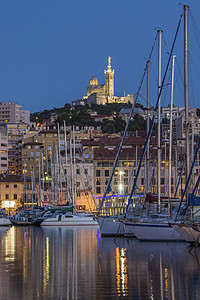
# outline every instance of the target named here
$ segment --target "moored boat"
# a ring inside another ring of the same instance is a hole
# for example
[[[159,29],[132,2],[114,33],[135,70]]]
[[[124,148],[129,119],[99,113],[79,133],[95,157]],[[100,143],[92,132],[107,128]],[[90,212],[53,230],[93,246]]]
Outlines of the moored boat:
[[[126,225],[120,221],[120,216],[106,216],[108,217],[103,216],[99,216],[97,219],[97,221],[100,227],[101,235],[104,236],[126,236],[126,237],[130,236],[134,236],[134,234],[130,231],[128,227],[124,226]]]
[[[176,223],[170,223],[170,224],[181,236],[185,241],[195,243],[200,243],[200,227],[198,224],[192,223],[194,224],[189,224],[185,222],[178,223],[174,222]]]
[[[150,222],[130,222],[126,221],[125,224],[139,240],[150,241],[185,241],[185,239],[168,224],[168,221],[156,222],[154,221]]]
[[[44,219],[40,226],[87,226],[98,225],[97,221],[94,219],[93,215],[81,214],[75,214],[75,215],[68,213],[56,213],[49,217]]]

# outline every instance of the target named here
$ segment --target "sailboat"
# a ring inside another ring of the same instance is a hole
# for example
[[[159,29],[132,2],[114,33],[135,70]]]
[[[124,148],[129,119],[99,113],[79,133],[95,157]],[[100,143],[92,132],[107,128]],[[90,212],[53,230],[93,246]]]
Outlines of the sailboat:
[[[58,205],[55,207],[51,208],[52,212],[48,212],[44,215],[44,219],[42,223],[41,222],[41,226],[89,226],[98,225],[97,221],[95,219],[93,214],[91,214],[80,212],[76,212],[76,168],[75,145],[75,138],[74,127],[73,129],[73,145],[71,144],[71,140],[70,142],[70,156],[71,168],[73,171],[73,178],[70,180],[72,181],[70,194],[72,195],[72,205],[68,205],[62,206],[64,205]],[[67,151],[65,147],[66,155],[66,166],[67,164]],[[73,146],[73,158],[72,160],[72,145]],[[59,158],[60,154],[60,150],[59,148],[59,152],[57,155]],[[64,125],[64,129],[66,132],[66,128]],[[66,142],[66,135],[65,137],[65,144]],[[71,212],[68,210],[72,208]]]
[[[4,209],[0,209],[0,227],[5,226],[11,226],[12,224],[10,220],[5,213]]]
[[[155,219],[150,217],[148,220],[141,219],[138,223],[133,220],[132,222],[125,221],[125,225],[135,234],[138,239],[143,240],[153,240],[160,241],[169,240],[169,241],[173,240],[183,241],[185,240],[182,235],[178,234],[181,233],[177,231],[169,224],[170,218],[172,222],[172,218],[170,216],[171,212],[170,208],[171,204],[170,202],[171,198],[171,183],[169,186],[168,214],[169,215],[161,215],[160,212],[160,171],[159,167],[160,161],[160,153],[158,153],[158,196],[157,194],[158,200],[158,214]],[[168,62],[164,77],[163,76],[162,86],[159,80],[159,89],[158,98],[154,113],[158,110],[158,116],[159,116],[160,102],[160,97],[165,79],[168,67],[172,54],[176,39],[177,34],[180,26],[180,22],[183,15],[181,15],[176,33],[171,51]],[[133,185],[132,192],[129,198],[129,203],[130,203],[132,195],[134,191],[136,185],[137,177],[139,173],[139,167],[138,169],[136,179]],[[171,90],[171,122],[172,120],[172,103],[173,81],[172,79]],[[148,132],[145,144],[147,147],[149,137],[151,132],[152,122],[151,120],[151,124],[149,132]],[[184,16],[186,21],[187,13],[187,6],[184,6],[184,10],[185,12]],[[143,154],[140,161],[140,168],[145,150],[145,146],[144,148]],[[171,179],[171,172],[169,175],[169,183],[170,183]],[[160,139],[160,132],[158,132],[158,139]],[[160,140],[158,146],[158,150],[160,150]],[[173,66],[174,57],[172,59],[172,70]],[[172,135],[172,127],[169,134]],[[161,35],[161,31],[159,31],[159,38]],[[186,56],[188,51],[185,51]],[[160,62],[160,56],[159,58],[159,64]],[[158,124],[159,122],[159,117],[158,118]],[[172,124],[170,121],[170,125]],[[185,34],[186,36],[186,29]],[[160,65],[159,70],[160,72]],[[160,49],[159,52],[160,55]],[[173,77],[173,71],[172,74]]]

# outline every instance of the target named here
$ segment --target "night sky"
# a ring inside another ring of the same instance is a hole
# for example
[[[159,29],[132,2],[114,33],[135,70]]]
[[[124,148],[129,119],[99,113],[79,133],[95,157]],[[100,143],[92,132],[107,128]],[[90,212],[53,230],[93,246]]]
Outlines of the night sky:
[[[163,30],[162,51],[162,75],[164,72],[168,56],[183,7],[178,1],[170,0],[136,0],[83,0],[0,0],[0,101],[13,101],[22,104],[23,108],[32,112],[64,106],[65,103],[81,98],[86,94],[90,79],[94,75],[98,78],[99,84],[104,83],[104,70],[107,66],[107,59],[110,54],[112,59],[111,64],[115,71],[115,96],[121,96],[125,94],[136,93],[145,66],[145,62],[149,54],[154,42],[158,28]],[[200,1],[193,0],[186,3],[190,5],[190,10],[188,14],[189,26],[189,80],[190,106],[200,107],[198,97],[200,90]],[[175,64],[175,81],[174,104],[184,106],[183,79],[183,19],[182,21],[175,51],[177,58]],[[155,104],[157,89],[157,42],[152,56],[151,79],[151,105]],[[138,100],[145,106],[146,88],[146,78]],[[167,85],[163,95],[162,105],[168,105],[170,100]],[[166,83],[171,82],[169,76]]]

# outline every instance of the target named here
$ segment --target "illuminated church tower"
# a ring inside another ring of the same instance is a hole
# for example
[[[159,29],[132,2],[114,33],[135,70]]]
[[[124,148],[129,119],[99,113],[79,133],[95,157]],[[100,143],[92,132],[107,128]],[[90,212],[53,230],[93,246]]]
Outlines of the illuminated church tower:
[[[105,94],[106,96],[110,96],[110,97],[114,96],[114,70],[111,70],[111,58],[109,55],[108,59],[108,63],[107,70],[104,71],[105,75]]]

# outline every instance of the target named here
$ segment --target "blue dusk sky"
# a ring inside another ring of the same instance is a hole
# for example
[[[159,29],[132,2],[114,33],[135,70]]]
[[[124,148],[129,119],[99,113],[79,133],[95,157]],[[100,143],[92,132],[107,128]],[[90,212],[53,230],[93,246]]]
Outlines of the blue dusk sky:
[[[34,112],[61,106],[74,100],[82,98],[86,94],[90,79],[94,75],[98,78],[99,84],[104,83],[104,69],[106,69],[108,55],[112,58],[111,64],[115,71],[115,96],[122,96],[128,94],[135,94],[137,90],[145,65],[146,58],[148,57],[157,33],[157,29],[163,29],[162,50],[162,74],[163,74],[179,20],[183,7],[178,1],[172,0],[100,0],[18,0],[0,0],[0,101],[14,101],[22,105],[24,109]],[[190,105],[200,107],[198,98],[200,94],[200,1],[196,0],[186,2],[191,7],[188,13],[189,29],[189,71],[190,81],[189,85]],[[175,81],[174,104],[183,106],[184,102],[183,83],[183,18],[175,49],[176,58],[175,67]],[[157,42],[152,56],[151,77],[151,104],[154,105],[156,101],[157,85],[157,58],[158,52]],[[141,104],[145,105],[146,89],[146,81],[141,90],[139,100]],[[169,105],[169,91],[167,91],[168,84],[163,94],[163,105]],[[167,77],[167,84],[171,78]]]

